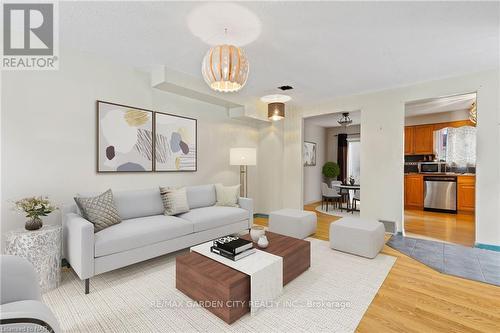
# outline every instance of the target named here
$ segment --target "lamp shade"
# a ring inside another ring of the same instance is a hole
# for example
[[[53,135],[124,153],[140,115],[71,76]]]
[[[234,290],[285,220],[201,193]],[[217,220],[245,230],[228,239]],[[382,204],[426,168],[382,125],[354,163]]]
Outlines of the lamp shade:
[[[285,116],[285,104],[281,102],[274,102],[276,103],[272,103],[268,104],[268,118],[273,121],[277,121],[283,119]]]
[[[231,148],[230,151],[230,165],[256,165],[256,148]]]

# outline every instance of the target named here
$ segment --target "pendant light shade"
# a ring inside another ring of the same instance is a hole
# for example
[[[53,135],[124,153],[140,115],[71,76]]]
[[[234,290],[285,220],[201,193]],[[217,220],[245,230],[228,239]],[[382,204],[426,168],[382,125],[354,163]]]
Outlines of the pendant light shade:
[[[202,63],[202,74],[206,83],[214,90],[221,92],[235,92],[241,89],[245,84],[247,80],[249,71],[249,64],[243,50],[233,45],[219,45],[211,48],[206,54]]]
[[[272,103],[268,104],[268,118],[273,121],[277,121],[283,119],[285,116],[285,104],[280,102],[274,102],[276,103]]]

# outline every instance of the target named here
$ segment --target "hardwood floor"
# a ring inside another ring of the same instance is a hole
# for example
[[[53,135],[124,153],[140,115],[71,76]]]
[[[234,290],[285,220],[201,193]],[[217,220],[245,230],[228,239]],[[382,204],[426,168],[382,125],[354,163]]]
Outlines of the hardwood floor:
[[[397,257],[397,260],[361,321],[356,332],[495,332],[499,332],[500,322],[500,287],[442,274],[422,264],[385,245],[382,253]],[[313,237],[324,240],[328,240],[329,224],[339,219],[335,217],[317,212],[318,218],[317,232]],[[255,218],[255,224],[267,225],[267,218]],[[305,206],[306,210],[314,211],[315,204]]]
[[[471,214],[453,214],[430,212],[419,210],[405,210],[405,232],[453,243],[460,244],[466,246],[473,246],[475,242],[475,217]]]

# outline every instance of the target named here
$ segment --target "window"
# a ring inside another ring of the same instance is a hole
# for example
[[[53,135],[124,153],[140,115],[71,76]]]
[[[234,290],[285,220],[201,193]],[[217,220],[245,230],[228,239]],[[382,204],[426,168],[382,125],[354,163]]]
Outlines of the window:
[[[347,176],[348,178],[352,176],[355,180],[358,184],[360,180],[360,149],[361,144],[359,138],[348,138],[348,145],[347,168]]]

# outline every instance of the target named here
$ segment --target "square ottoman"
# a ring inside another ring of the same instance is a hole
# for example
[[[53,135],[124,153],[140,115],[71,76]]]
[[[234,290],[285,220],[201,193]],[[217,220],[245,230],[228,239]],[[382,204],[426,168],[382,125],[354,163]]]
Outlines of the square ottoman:
[[[284,209],[272,212],[269,214],[269,225],[268,227],[269,231],[280,234],[296,238],[303,239],[316,232],[317,219],[316,214],[312,212],[294,209]]]
[[[377,255],[383,247],[385,242],[385,229],[383,224],[375,220],[355,218],[356,217],[344,217],[338,221],[330,224],[329,234],[330,242],[330,247],[333,249],[369,258],[375,258]]]

